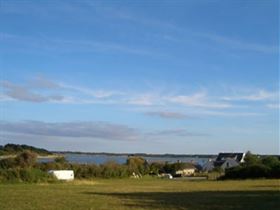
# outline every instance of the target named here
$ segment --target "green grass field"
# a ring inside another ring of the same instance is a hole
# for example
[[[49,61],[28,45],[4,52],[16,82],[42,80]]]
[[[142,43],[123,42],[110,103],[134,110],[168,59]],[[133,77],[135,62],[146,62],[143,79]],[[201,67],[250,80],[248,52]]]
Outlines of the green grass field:
[[[279,188],[280,180],[257,180],[235,181],[196,181],[145,179],[138,180],[128,179],[114,179],[110,180],[82,181],[75,181],[71,183],[43,184],[0,184],[0,210],[12,210],[23,209],[30,210],[35,209],[68,210],[91,209],[93,210],[146,209],[152,210],[157,209],[167,209],[165,210],[180,209],[189,210],[226,209],[239,210],[237,209],[259,210],[259,209],[268,210],[280,209],[280,193]]]

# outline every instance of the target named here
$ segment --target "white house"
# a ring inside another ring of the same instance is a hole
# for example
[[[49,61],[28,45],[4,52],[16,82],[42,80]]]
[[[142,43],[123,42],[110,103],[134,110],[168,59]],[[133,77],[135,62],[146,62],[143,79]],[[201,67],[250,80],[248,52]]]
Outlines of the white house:
[[[189,167],[187,168],[186,168],[179,170],[176,171],[176,175],[185,176],[189,176],[194,174],[196,169],[194,168],[196,167]]]
[[[74,180],[74,171],[72,170],[51,170],[47,173],[51,174],[59,180],[63,180],[68,181]]]

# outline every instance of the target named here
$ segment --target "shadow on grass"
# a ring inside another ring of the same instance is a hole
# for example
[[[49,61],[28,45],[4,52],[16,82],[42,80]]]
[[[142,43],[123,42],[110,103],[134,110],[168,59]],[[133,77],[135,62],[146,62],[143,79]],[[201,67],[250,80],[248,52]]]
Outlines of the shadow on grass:
[[[252,188],[275,188],[279,190],[280,190],[280,183],[279,181],[279,185],[262,185],[252,186]]]
[[[280,195],[279,191],[222,191],[218,192],[212,191],[205,191],[203,192],[143,192],[121,193],[110,193],[90,192],[86,192],[84,194],[105,196],[114,197],[122,200],[122,203],[127,207],[131,209],[135,208],[148,209],[171,209],[194,210],[206,210],[213,209],[218,210],[231,209],[238,210],[242,209],[255,210],[273,210],[280,209]]]

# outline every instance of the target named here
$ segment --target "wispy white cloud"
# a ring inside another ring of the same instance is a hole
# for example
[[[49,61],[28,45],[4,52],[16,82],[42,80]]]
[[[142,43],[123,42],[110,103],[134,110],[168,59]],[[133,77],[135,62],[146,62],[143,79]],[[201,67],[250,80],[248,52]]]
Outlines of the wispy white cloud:
[[[221,109],[228,108],[232,107],[232,105],[228,103],[219,102],[215,102],[209,101],[207,96],[205,92],[198,92],[192,95],[178,95],[174,96],[166,97],[167,100],[171,102],[187,106],[198,107],[210,108],[214,108]]]
[[[125,10],[118,8],[99,5],[97,7],[95,3],[85,2],[88,6],[94,8],[96,12],[97,12],[105,17],[110,17],[113,19],[118,19],[123,21],[127,21],[139,24],[150,27],[161,29],[168,29],[169,32],[161,35],[156,37],[162,37],[162,39],[168,40],[174,42],[186,43],[186,40],[199,41],[197,40],[203,39],[215,43],[215,47],[217,47],[217,44],[224,47],[235,50],[248,51],[262,53],[270,53],[274,54],[279,53],[279,48],[278,44],[271,45],[262,43],[256,43],[249,40],[242,40],[225,35],[218,34],[212,33],[208,31],[198,31],[185,28],[167,20],[159,20],[151,17],[147,17],[140,14],[131,11]],[[188,37],[184,39],[180,37]],[[200,44],[200,42],[196,42],[196,44]]]
[[[159,105],[161,102],[160,97],[156,96],[158,95],[150,94],[143,94],[139,93],[141,94],[134,94],[126,100],[127,103],[133,105],[146,106]]]
[[[90,24],[94,23],[97,19],[100,21],[115,21],[116,19],[123,22],[129,22],[140,25],[159,30],[158,34],[165,40],[180,42],[180,44],[184,43],[188,40],[199,45],[202,45],[200,41],[202,39],[206,40],[208,43],[212,43],[212,47],[220,46],[235,50],[256,52],[261,53],[279,53],[279,47],[277,43],[268,44],[256,42],[252,42],[251,40],[243,40],[237,37],[233,37],[227,34],[220,34],[207,31],[198,31],[193,28],[187,28],[173,21],[160,19],[142,14],[138,11],[134,11],[130,9],[117,7],[111,4],[109,5],[102,2],[83,1],[80,5],[63,2],[57,3],[56,7],[48,6],[43,7],[35,4],[30,5],[24,4],[25,10],[18,6],[6,2],[3,6],[3,13],[20,14],[27,14],[32,13],[37,16],[44,17],[50,19],[54,17],[56,21],[61,21],[61,13],[67,17],[62,20],[66,21],[74,17],[76,21],[82,21],[82,23]],[[5,39],[19,40],[19,43],[27,43],[33,47],[40,49],[65,52],[70,51],[83,51],[90,52],[94,51],[103,52],[118,52],[142,55],[153,56],[162,55],[162,53],[154,51],[147,46],[143,48],[140,46],[131,46],[113,42],[108,42],[93,40],[82,40],[58,39],[26,37],[22,37],[6,34],[1,35],[4,41]]]
[[[174,29],[180,30],[183,29],[179,27],[174,24],[174,23],[153,18],[145,16],[135,11],[127,10],[123,8],[117,8],[112,5],[105,5],[99,2],[99,4],[95,2],[89,1],[84,1],[86,7],[89,8],[89,7],[93,10],[101,17],[105,19],[109,19],[116,20],[116,19],[129,22],[133,22],[133,23],[152,27]]]
[[[175,105],[175,106],[179,105],[189,107],[205,108],[214,109],[222,109],[231,108],[232,106],[231,104],[223,102],[218,99],[209,97],[206,93],[207,92],[203,92],[199,91],[192,94],[181,94],[166,92],[158,92],[154,93],[152,90],[151,93],[142,94],[137,93],[127,100],[128,104],[147,106],[170,106]]]
[[[236,95],[231,96],[223,97],[224,100],[231,101],[243,101],[241,100],[250,101],[260,101],[273,100],[277,100],[277,99],[279,96],[277,92],[273,92],[265,90],[258,90],[253,93],[245,95],[240,94],[238,95],[234,94]]]
[[[105,41],[86,39],[76,39],[58,38],[42,36],[30,37],[32,36],[25,36],[0,32],[0,42],[2,42],[9,46],[13,49],[19,49],[30,50],[34,52],[44,52],[67,53],[79,52],[92,53],[97,52],[110,54],[119,53],[137,55],[155,57],[167,57],[168,55],[158,51],[156,51],[148,46],[131,45],[109,41]]]
[[[266,106],[271,109],[280,109],[280,104],[279,103],[275,103],[273,104],[267,104]]]
[[[0,86],[3,89],[0,98],[1,101],[16,100],[20,101],[24,101],[36,103],[49,102],[53,103],[72,104],[108,104],[115,103],[115,101],[109,99],[115,96],[122,95],[125,93],[118,91],[108,90],[96,89],[98,90],[76,86],[67,85],[63,83],[53,81],[48,79],[44,77],[35,77],[30,80],[26,84],[22,85],[17,84],[7,81],[0,81]],[[41,89],[47,89],[48,94],[42,92]]]
[[[16,100],[10,97],[6,94],[2,93],[0,93],[0,102],[3,101],[13,101]]]
[[[7,81],[1,81],[0,85],[2,88],[0,97],[0,101],[23,101],[35,103],[77,104],[92,104],[119,105],[133,107],[143,107],[150,108],[161,107],[161,112],[150,109],[151,111],[144,111],[143,113],[150,116],[155,116],[163,118],[183,119],[187,117],[184,113],[163,111],[162,110],[171,110],[175,108],[186,109],[195,109],[206,115],[229,116],[233,113],[225,112],[218,112],[212,110],[233,110],[235,108],[246,108],[246,105],[238,103],[245,101],[253,101],[257,103],[262,102],[267,102],[266,108],[274,108],[278,97],[278,93],[274,91],[268,91],[263,89],[256,91],[246,92],[239,91],[243,94],[237,94],[235,92],[229,96],[215,96],[208,93],[205,89],[186,94],[182,94],[182,91],[178,92],[173,90],[165,91],[161,90],[141,91],[109,89],[105,89],[99,88],[97,89],[72,85],[62,82],[50,80],[41,76],[42,77],[36,77],[24,84],[17,84]],[[253,112],[239,111],[239,116],[244,115],[256,115]]]
[[[249,41],[243,41],[229,37],[215,34],[207,33],[197,33],[197,35],[208,40],[213,41],[219,44],[232,49],[236,49],[246,51],[251,51],[263,53],[277,53],[279,52],[279,48],[278,45],[268,45],[257,43],[253,43]]]
[[[118,95],[122,95],[126,93],[119,91],[108,90],[104,90],[98,89],[100,90],[95,90],[88,88],[76,86],[66,84],[62,83],[61,82],[60,86],[65,89],[79,92],[86,95],[93,96],[93,97],[102,99],[103,98],[107,98]]]
[[[211,116],[228,117],[248,117],[261,116],[266,114],[264,113],[254,112],[242,111],[244,112],[236,111],[232,111],[228,112],[222,111],[204,110],[198,113],[194,113],[195,116]]]

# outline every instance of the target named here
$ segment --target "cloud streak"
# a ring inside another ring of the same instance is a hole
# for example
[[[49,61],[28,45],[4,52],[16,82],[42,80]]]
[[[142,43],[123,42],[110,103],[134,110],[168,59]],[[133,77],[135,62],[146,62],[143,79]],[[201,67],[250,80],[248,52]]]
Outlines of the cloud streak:
[[[149,116],[162,118],[165,119],[184,119],[188,118],[188,116],[184,114],[179,112],[175,112],[161,111],[151,111],[149,112],[145,112],[145,114]]]
[[[251,51],[255,52],[264,53],[275,54],[279,52],[279,47],[276,45],[268,45],[257,43],[253,43],[245,41],[243,41],[220,35],[213,34],[207,33],[198,33],[197,35],[201,37],[225,46],[232,49],[236,49],[244,51]]]
[[[16,85],[10,82],[6,81],[2,81],[0,84],[0,86],[4,88],[4,93],[6,97],[6,99],[14,99],[20,101],[25,101],[37,103],[48,102],[56,102],[61,101],[65,98],[63,96],[59,95],[52,95],[46,96],[33,92],[29,89],[26,87],[20,85]]]
[[[82,52],[87,53],[94,53],[94,52],[110,54],[120,53],[127,54],[142,56],[157,57],[167,57],[168,55],[150,48],[148,47],[129,45],[118,43],[111,41],[102,41],[86,39],[77,39],[75,40],[58,38],[40,37],[33,37],[23,36],[11,34],[0,32],[0,41],[6,44],[11,49],[27,50],[31,50],[31,52],[38,52],[67,53],[78,53]]]
[[[279,53],[279,47],[277,44],[271,45],[260,43],[255,43],[248,40],[242,40],[228,36],[219,34],[212,33],[208,31],[203,31],[203,32],[192,30],[187,29],[177,25],[174,22],[164,21],[152,18],[148,18],[140,14],[134,13],[130,11],[120,10],[120,8],[106,7],[99,5],[97,11],[102,14],[106,14],[106,17],[116,18],[123,21],[128,21],[148,27],[158,28],[163,29],[169,29],[169,34],[167,35],[157,36],[167,40],[174,41],[182,43],[185,43],[186,39],[182,39],[177,37],[171,34],[180,34],[189,39],[193,41],[197,41],[203,39],[214,43],[217,48],[217,44],[226,48],[235,50],[248,51],[260,53],[271,54],[275,54]],[[95,3],[89,3],[88,1],[87,6],[94,8],[97,8]],[[200,46],[200,42],[198,42]]]
[[[226,97],[222,98],[227,101],[243,101],[241,100],[248,101],[260,101],[273,100],[277,100],[277,99],[279,96],[277,92],[271,92],[264,90],[260,90],[252,94],[246,95],[238,95]]]
[[[179,128],[175,129],[168,129],[156,131],[148,133],[148,135],[156,137],[168,137],[175,136],[180,137],[197,136],[207,136],[207,134],[202,133],[190,132],[186,129],[182,128]]]
[[[0,97],[0,101],[21,101],[33,103],[52,103],[68,105],[69,104],[94,104],[115,105],[130,106],[147,108],[152,108],[159,107],[168,109],[181,108],[191,108],[199,110],[231,110],[235,108],[247,108],[244,104],[239,105],[238,103],[245,102],[249,102],[260,103],[267,102],[268,105],[264,106],[266,108],[274,108],[276,102],[279,98],[277,91],[269,91],[262,89],[238,94],[228,94],[228,96],[215,96],[207,94],[210,91],[196,91],[191,93],[175,92],[171,90],[167,92],[150,90],[151,91],[137,92],[131,90],[101,89],[103,88],[93,89],[91,88],[72,85],[66,83],[50,80],[41,76],[42,77],[36,77],[24,84],[18,84],[7,81],[0,81],[0,87],[2,87]],[[164,111],[152,111],[145,111],[144,114],[165,119],[183,119],[188,117],[181,113]]]
[[[30,88],[34,88],[51,89],[56,89],[61,88],[61,85],[60,84],[46,78],[42,76],[38,76],[34,78],[30,81]]]
[[[75,91],[86,95],[92,96],[96,98],[102,99],[103,98],[109,98],[113,96],[119,95],[123,95],[124,93],[120,91],[104,90],[100,89],[98,90],[94,90],[87,88],[75,86],[70,85],[62,83],[60,85],[63,89]]]
[[[114,124],[106,122],[70,122],[52,123],[37,121],[6,122],[2,121],[0,123],[0,130],[3,132],[18,133],[32,135],[50,136],[57,137],[66,137],[81,138],[85,137],[90,138],[95,138],[111,140],[133,140],[137,139],[138,135],[138,131],[133,128],[118,124]]]
[[[276,104],[267,104],[266,106],[271,109],[280,109],[280,104],[278,103],[274,103]]]
[[[232,105],[228,103],[216,102],[212,102],[208,100],[206,93],[202,92],[199,92],[192,95],[180,95],[168,97],[166,99],[171,102],[187,106],[196,107],[208,108],[221,109],[228,108],[232,107]]]

